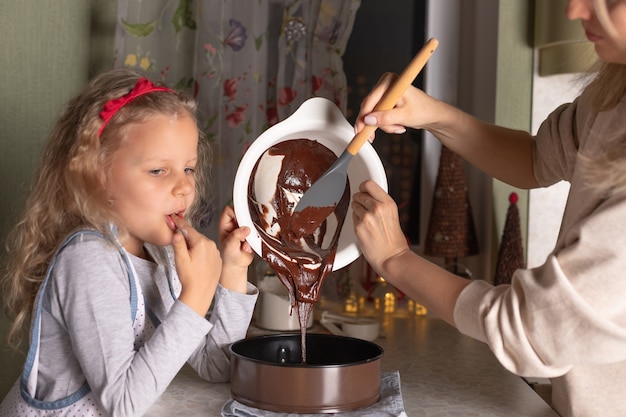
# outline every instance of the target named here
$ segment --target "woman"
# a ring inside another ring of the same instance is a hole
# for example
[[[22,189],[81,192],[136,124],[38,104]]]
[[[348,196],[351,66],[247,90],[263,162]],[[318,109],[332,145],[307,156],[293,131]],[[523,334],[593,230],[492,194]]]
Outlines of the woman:
[[[482,280],[470,281],[458,277],[430,263],[409,250],[399,225],[396,204],[373,182],[365,182],[354,196],[353,213],[356,233],[366,259],[380,275],[467,335],[486,342],[503,365],[518,375],[551,378],[553,407],[563,416],[624,416],[626,412],[626,282],[623,277],[626,266],[626,229],[626,69],[626,0],[569,0],[566,12],[568,19],[579,19],[603,66],[574,103],[559,106],[543,123],[536,136],[483,122],[414,88],[409,89],[392,110],[371,112],[374,106],[395,76],[387,73],[363,102],[356,126],[358,132],[366,123],[392,133],[402,132],[405,127],[427,129],[445,145],[488,174],[516,187],[531,188],[547,186],[562,180],[570,181],[571,186],[560,234],[554,250],[540,267],[515,271],[510,285],[495,287]]]

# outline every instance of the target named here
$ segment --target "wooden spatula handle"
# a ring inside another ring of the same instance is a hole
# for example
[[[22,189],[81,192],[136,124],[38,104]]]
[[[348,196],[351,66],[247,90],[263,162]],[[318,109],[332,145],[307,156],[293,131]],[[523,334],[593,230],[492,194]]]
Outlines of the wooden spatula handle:
[[[395,81],[392,86],[388,89],[374,108],[374,111],[387,110],[392,109],[402,95],[408,88],[421,71],[437,47],[439,43],[437,39],[431,38],[422,48],[403,71]],[[346,149],[350,154],[355,155],[369,137],[376,129],[376,127],[367,125],[351,140]]]

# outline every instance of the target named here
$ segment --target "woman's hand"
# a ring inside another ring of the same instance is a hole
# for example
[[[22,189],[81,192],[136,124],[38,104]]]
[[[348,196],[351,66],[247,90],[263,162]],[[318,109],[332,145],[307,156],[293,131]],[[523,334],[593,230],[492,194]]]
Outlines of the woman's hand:
[[[230,205],[224,208],[221,216],[219,226],[219,238],[222,258],[223,262],[220,282],[225,288],[243,293],[247,292],[247,274],[248,268],[252,261],[254,256],[252,249],[246,239],[251,230],[247,226],[241,227],[237,223],[234,210]]]
[[[197,231],[183,219],[176,216],[172,216],[177,228],[172,242],[178,275],[182,285],[182,289],[179,299],[197,312],[200,316],[205,316],[212,302],[219,279],[222,266],[222,260],[216,244]]]
[[[454,325],[454,307],[459,294],[471,281],[457,276],[427,261],[410,250],[409,246],[400,226],[397,206],[388,194],[373,181],[369,180],[361,184],[357,193],[353,196],[353,220],[357,237],[364,256],[377,273],[410,297],[425,306],[439,317]]]
[[[417,128],[425,128],[437,120],[438,107],[440,102],[414,87],[409,87],[391,110],[381,111],[372,111],[376,105],[398,76],[392,73],[386,73],[379,80],[375,87],[362,101],[360,111],[355,124],[355,131],[359,132],[366,125],[372,125],[392,134],[399,134],[404,133],[406,127]]]
[[[539,186],[533,172],[532,144],[533,139],[528,132],[506,128],[487,123],[444,102],[436,99],[414,87],[409,87],[398,101],[393,109],[382,111],[372,111],[392,83],[398,76],[394,74],[388,73],[382,76],[377,84],[362,102],[360,112],[356,119],[355,128],[357,134],[366,125],[375,126],[391,134],[403,133],[406,127],[426,130],[432,134],[444,145],[470,163],[489,175],[518,188],[534,188]],[[374,139],[372,134],[370,141]]]
[[[369,264],[381,275],[385,277],[385,266],[392,260],[410,251],[406,238],[401,229],[398,214],[398,209],[392,198],[374,181],[369,180],[359,185],[359,192],[354,194],[352,206],[355,231],[361,249]]]

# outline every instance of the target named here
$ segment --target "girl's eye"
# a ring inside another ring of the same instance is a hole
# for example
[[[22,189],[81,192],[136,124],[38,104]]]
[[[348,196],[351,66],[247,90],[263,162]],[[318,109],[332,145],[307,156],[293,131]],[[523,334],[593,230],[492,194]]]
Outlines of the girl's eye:
[[[166,171],[163,169],[154,169],[149,171],[150,175],[157,176],[162,174]]]
[[[195,168],[189,167],[184,169],[187,174],[193,175],[195,172]]]

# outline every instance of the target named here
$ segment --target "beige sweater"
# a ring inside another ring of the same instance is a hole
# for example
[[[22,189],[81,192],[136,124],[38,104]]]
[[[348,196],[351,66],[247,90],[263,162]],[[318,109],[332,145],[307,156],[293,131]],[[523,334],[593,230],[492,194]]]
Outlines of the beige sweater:
[[[562,180],[570,181],[571,187],[558,240],[554,250],[547,258],[544,265],[530,270],[517,270],[510,285],[494,287],[483,281],[475,281],[463,291],[455,307],[455,321],[460,331],[487,343],[500,361],[507,369],[518,375],[551,378],[553,386],[553,406],[561,416],[626,417],[626,196],[603,198],[585,184],[581,171],[580,156],[593,154],[612,137],[626,134],[626,99],[610,111],[595,115],[590,111],[584,95],[573,103],[556,109],[539,129],[534,146],[534,172],[540,184],[546,186]]]

